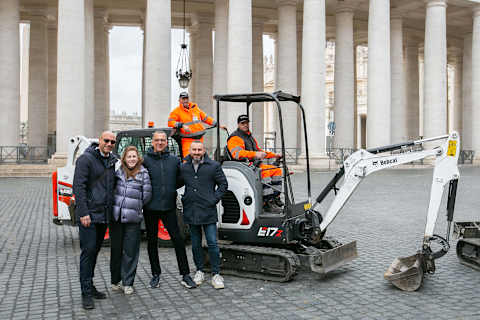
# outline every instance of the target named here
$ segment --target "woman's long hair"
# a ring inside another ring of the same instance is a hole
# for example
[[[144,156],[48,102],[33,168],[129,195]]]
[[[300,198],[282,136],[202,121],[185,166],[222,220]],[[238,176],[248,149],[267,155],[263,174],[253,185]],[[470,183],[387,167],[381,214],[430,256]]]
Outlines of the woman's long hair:
[[[121,165],[126,175],[127,179],[131,177],[135,177],[136,175],[140,170],[143,160],[140,155],[137,148],[136,147],[132,145],[133,146],[128,146],[123,153],[121,160]],[[135,151],[137,155],[138,159],[138,161],[136,165],[131,169],[128,168],[126,161],[126,157],[129,151]]]

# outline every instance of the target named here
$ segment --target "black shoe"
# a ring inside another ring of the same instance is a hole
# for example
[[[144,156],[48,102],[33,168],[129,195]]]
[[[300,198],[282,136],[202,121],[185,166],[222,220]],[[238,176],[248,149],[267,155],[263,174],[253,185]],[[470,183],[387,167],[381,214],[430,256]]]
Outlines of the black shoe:
[[[160,275],[153,275],[153,276],[150,282],[150,287],[153,288],[158,288],[160,285],[159,281],[160,279]]]
[[[94,300],[95,299],[106,299],[107,297],[105,293],[99,291],[94,287],[96,286],[93,286],[93,290],[92,291]]]
[[[191,289],[196,288],[197,286],[195,282],[193,280],[190,275],[186,274],[188,275],[184,275],[182,279],[181,284],[185,286],[186,288]]]
[[[92,295],[83,295],[82,293],[82,304],[83,308],[87,310],[94,309],[95,307],[94,300]]]

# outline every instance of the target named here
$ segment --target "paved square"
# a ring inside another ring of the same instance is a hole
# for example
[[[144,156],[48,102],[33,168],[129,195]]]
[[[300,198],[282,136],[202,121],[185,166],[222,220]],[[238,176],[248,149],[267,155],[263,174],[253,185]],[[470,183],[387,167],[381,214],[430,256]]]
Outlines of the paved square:
[[[51,221],[51,189],[49,179],[37,178],[26,179],[0,178],[0,319],[37,319],[41,318],[110,319],[312,319],[480,319],[480,273],[460,264],[455,255],[455,241],[451,241],[452,250],[437,262],[437,273],[427,277],[420,291],[411,293],[401,292],[383,279],[383,273],[395,257],[413,254],[421,243],[427,208],[432,171],[427,169],[403,170],[382,171],[365,179],[326,234],[342,240],[358,240],[359,258],[323,278],[314,274],[300,274],[290,283],[276,283],[225,276],[226,290],[215,291],[207,282],[196,290],[186,290],[180,285],[173,248],[159,248],[163,272],[161,286],[157,289],[147,288],[150,277],[146,243],[142,243],[140,258],[135,284],[136,294],[128,296],[110,291],[109,248],[102,249],[97,266],[95,280],[97,288],[108,292],[108,299],[96,303],[97,309],[85,312],[81,306],[78,276],[79,247],[78,232],[75,227],[54,225]],[[455,220],[462,221],[480,220],[480,168],[462,168],[457,197]],[[313,195],[317,195],[334,173],[313,173]],[[442,236],[446,231],[445,215],[446,204],[442,204],[436,230]],[[304,175],[298,173],[294,180],[299,196],[305,191]],[[188,247],[190,263],[193,270],[193,261]]]

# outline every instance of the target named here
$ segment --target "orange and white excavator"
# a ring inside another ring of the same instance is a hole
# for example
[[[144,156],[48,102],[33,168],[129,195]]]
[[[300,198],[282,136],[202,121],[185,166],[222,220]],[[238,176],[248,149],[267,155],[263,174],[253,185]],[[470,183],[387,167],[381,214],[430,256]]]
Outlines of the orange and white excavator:
[[[75,224],[75,221],[72,221],[72,216],[69,207],[74,200],[74,196],[72,190],[75,167],[75,163],[78,157],[94,142],[98,142],[98,139],[92,139],[81,136],[76,136],[68,139],[67,163],[65,167],[61,167],[52,173],[53,201],[53,222],[58,225],[67,224]]]

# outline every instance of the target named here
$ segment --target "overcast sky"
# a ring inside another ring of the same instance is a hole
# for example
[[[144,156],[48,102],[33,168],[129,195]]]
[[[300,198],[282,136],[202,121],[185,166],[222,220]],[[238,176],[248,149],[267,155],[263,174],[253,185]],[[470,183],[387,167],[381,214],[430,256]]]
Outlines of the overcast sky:
[[[137,113],[141,115],[142,82],[143,35],[139,27],[114,27],[110,33],[110,107],[117,112],[125,111],[129,114]],[[180,49],[180,45],[183,40],[183,30],[177,29],[172,29],[172,74],[171,79],[172,83],[171,106],[176,105],[178,95],[181,90],[175,75],[176,66]],[[264,55],[268,55],[273,54],[273,41],[265,35],[264,40]],[[187,45],[188,43],[188,33],[187,35]]]

